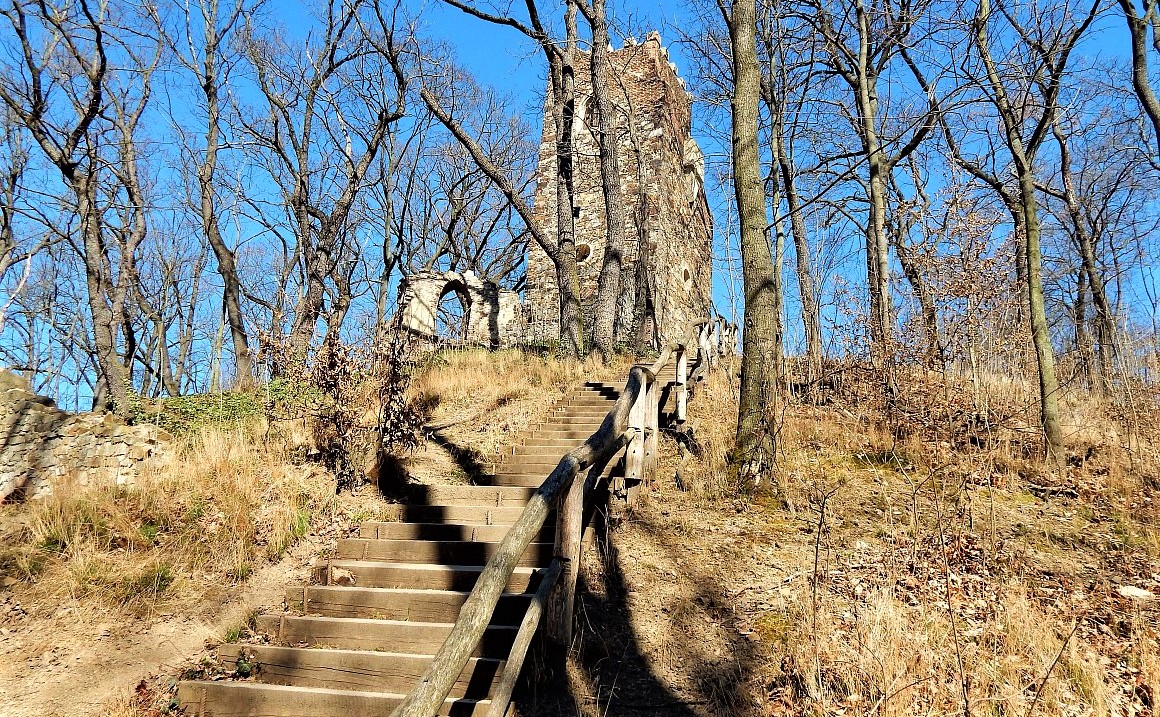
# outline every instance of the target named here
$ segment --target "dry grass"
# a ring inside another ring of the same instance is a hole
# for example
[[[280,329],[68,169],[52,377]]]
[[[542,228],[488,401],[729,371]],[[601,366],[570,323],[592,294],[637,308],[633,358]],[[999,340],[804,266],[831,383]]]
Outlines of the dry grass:
[[[0,566],[4,574],[19,581],[15,592],[29,613],[50,612],[63,604],[106,613],[193,612],[204,599],[247,577],[257,567],[280,556],[292,542],[306,533],[315,517],[333,508],[334,480],[316,469],[289,465],[288,451],[281,443],[265,441],[259,427],[240,427],[230,430],[208,429],[187,437],[175,456],[128,487],[59,485],[50,496],[21,505],[3,506],[0,521],[5,533],[0,551]]]
[[[728,377],[718,373],[690,405],[690,419],[703,452],[697,457],[683,456],[670,444],[652,493],[613,538],[625,576],[635,644],[645,668],[693,713],[709,715],[1153,715],[1160,695],[1160,597],[1137,599],[1120,594],[1123,585],[1160,593],[1160,465],[1138,400],[1132,425],[1117,418],[1114,403],[1073,389],[1066,396],[1070,460],[1067,470],[1047,470],[1033,451],[1037,436],[1019,429],[1017,420],[978,439],[940,424],[901,432],[872,407],[839,398],[826,407],[791,405],[780,415],[776,486],[745,497],[729,478],[727,461],[737,411]],[[916,416],[963,415],[959,407],[935,404],[970,396],[974,386],[912,393],[907,399]],[[998,381],[978,387],[990,410],[1014,414],[1022,389],[1012,381]],[[679,470],[686,492],[675,490],[669,477]],[[609,713],[636,714],[614,706]]]
[[[786,602],[763,615],[757,623],[758,634],[775,645],[774,651],[783,654],[781,681],[795,683],[787,690],[810,706],[801,712],[840,713],[847,710],[879,715],[948,714],[978,713],[1027,715],[1034,705],[1040,714],[1108,714],[1111,701],[1117,701],[1097,653],[1088,642],[1073,635],[1071,625],[1039,607],[1019,584],[997,586],[994,614],[977,627],[966,627],[961,617],[955,623],[940,605],[909,606],[892,589],[876,588],[853,603],[826,595],[813,612],[809,600]]]
[[[688,457],[682,461],[681,474],[685,489],[698,496],[716,498],[734,494],[737,489],[736,481],[729,469],[729,460],[735,444],[737,415],[736,392],[737,384],[732,365],[726,363],[726,369],[711,372],[705,381],[693,387],[693,398],[687,407],[687,426],[695,441],[695,459]]]
[[[627,373],[629,363],[619,362],[606,366],[594,359],[579,362],[515,350],[492,352],[476,349],[440,352],[432,355],[415,377],[411,388],[413,400],[427,407],[429,428],[439,432],[443,438],[480,459],[493,457],[526,427],[546,416],[558,400],[587,380],[606,380],[618,385]]]

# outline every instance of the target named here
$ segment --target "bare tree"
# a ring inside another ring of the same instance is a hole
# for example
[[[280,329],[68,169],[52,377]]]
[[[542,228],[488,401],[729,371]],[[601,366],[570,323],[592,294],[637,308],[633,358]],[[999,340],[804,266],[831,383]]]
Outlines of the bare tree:
[[[235,387],[244,388],[253,380],[253,362],[242,306],[242,290],[235,251],[223,238],[220,157],[226,139],[223,135],[226,104],[225,94],[231,82],[231,74],[240,59],[230,48],[245,18],[258,10],[263,0],[199,0],[185,6],[180,31],[165,34],[167,41],[182,68],[196,78],[203,129],[200,145],[191,139],[182,150],[196,174],[197,192],[195,207],[201,228],[214,254],[222,284],[222,300],[225,319],[229,327],[235,363]]]
[[[16,226],[24,199],[24,176],[31,160],[26,136],[17,119],[9,108],[4,107],[0,122],[0,286],[4,291],[4,296],[0,296],[0,333],[4,330],[6,314],[28,282],[35,257],[46,247],[53,236],[51,232],[45,232],[37,239],[31,242],[19,235]]]
[[[761,70],[756,49],[756,3],[751,0],[736,2],[729,8],[720,0],[718,4],[730,32],[733,71],[732,126],[732,149],[735,198],[740,219],[740,237],[745,294],[743,348],[737,442],[737,457],[742,475],[756,482],[771,465],[774,447],[774,437],[766,415],[766,401],[772,392],[776,368],[773,362],[776,324],[774,313],[776,309],[772,277],[773,263],[766,231],[768,225],[759,151],[758,120],[761,86]]]
[[[1160,166],[1160,102],[1151,83],[1148,60],[1149,54],[1147,37],[1150,25],[1152,32],[1152,44],[1157,57],[1160,58],[1160,5],[1154,0],[1142,0],[1143,14],[1138,12],[1135,0],[1118,0],[1124,15],[1130,38],[1132,65],[1132,84],[1142,107],[1152,126],[1153,136],[1157,148],[1153,166]]]
[[[78,224],[75,236],[64,236],[82,259],[98,377],[94,390],[94,405],[108,404],[118,411],[128,410],[131,373],[119,349],[120,336],[126,329],[126,313],[134,271],[134,254],[144,234],[139,223],[113,236],[106,230],[102,197],[111,165],[119,162],[122,171],[117,179],[130,177],[135,158],[127,155],[109,162],[102,151],[132,151],[132,138],[121,115],[120,137],[109,140],[97,125],[110,105],[109,86],[113,72],[109,58],[113,19],[108,16],[108,5],[93,6],[88,0],[78,0],[62,6],[13,0],[0,11],[7,21],[18,46],[18,65],[0,71],[0,99],[31,135],[68,190]],[[142,105],[147,101],[147,75],[141,75],[146,85],[138,88]],[[134,187],[129,187],[128,203],[141,201]],[[132,336],[125,334],[125,354],[132,355]],[[133,208],[133,222],[143,221],[138,206]]]
[[[610,94],[612,85],[609,55],[610,45],[606,0],[593,0],[591,6],[583,0],[577,0],[577,4],[589,22],[592,33],[592,47],[590,59],[592,96],[596,113],[596,137],[599,150],[601,182],[605,216],[606,237],[601,268],[599,275],[592,331],[592,342],[605,361],[612,359],[614,334],[622,289],[622,273],[626,220],[621,185],[619,142],[615,125],[615,110]]]
[[[566,38],[561,42],[545,30],[539,9],[534,0],[525,0],[527,23],[507,15],[489,13],[459,0],[443,0],[448,4],[482,20],[498,25],[512,27],[537,43],[548,63],[549,89],[545,104],[547,116],[551,117],[556,143],[553,172],[556,188],[555,236],[550,236],[547,229],[538,225],[532,213],[500,171],[482,156],[477,143],[438,106],[438,100],[428,91],[422,94],[432,111],[468,149],[521,215],[537,245],[543,250],[555,267],[560,299],[560,337],[569,353],[577,357],[583,353],[584,339],[579,298],[580,294],[575,241],[572,131],[575,118],[575,61],[578,39],[576,18],[577,10],[576,0],[565,0],[564,25]]]
[[[823,40],[826,53],[825,62],[831,72],[843,81],[850,92],[853,112],[849,119],[860,144],[860,155],[866,166],[865,194],[868,202],[868,215],[865,225],[866,264],[870,302],[870,329],[873,359],[880,365],[889,360],[894,323],[890,288],[889,241],[886,230],[890,175],[898,164],[919,146],[933,127],[933,100],[917,119],[889,118],[884,114],[879,95],[879,85],[892,61],[905,57],[906,47],[917,43],[916,25],[929,8],[930,0],[909,0],[898,4],[877,0],[868,5],[862,0],[852,0],[836,5],[811,0],[813,27]],[[894,119],[895,127],[887,126],[886,119]]]
[[[256,115],[239,114],[239,131],[244,133],[279,194],[274,202],[251,201],[251,206],[260,207],[258,219],[273,230],[285,220],[294,241],[291,263],[300,268],[302,289],[294,307],[289,336],[295,355],[303,355],[322,319],[329,334],[338,330],[351,300],[348,287],[354,249],[349,220],[375,157],[385,146],[389,127],[404,116],[406,85],[402,59],[406,40],[396,36],[397,5],[388,19],[375,7],[383,32],[375,39],[364,27],[359,14],[370,11],[370,3],[330,0],[324,7],[320,31],[302,48],[285,46],[276,36],[264,36],[248,28],[245,48],[264,106]],[[327,297],[331,299],[331,311],[324,316]],[[270,203],[279,214],[269,214]]]
[[[1059,406],[1059,386],[1044,299],[1041,236],[1042,230],[1037,193],[1037,156],[1060,109],[1059,101],[1071,54],[1097,15],[1104,0],[1095,0],[1079,18],[1072,18],[1070,4],[1032,8],[1030,16],[1024,19],[1002,7],[1001,18],[1015,38],[1011,40],[1022,49],[1001,66],[993,57],[990,27],[993,22],[990,0],[981,0],[974,18],[970,21],[971,45],[978,59],[977,74],[969,74],[968,81],[976,85],[1001,122],[1003,147],[1007,150],[1017,187],[1012,189],[995,171],[987,169],[980,161],[966,158],[954,134],[944,123],[944,134],[959,164],[998,193],[1012,215],[1018,241],[1023,245],[1022,258],[1029,318],[1039,377],[1041,420],[1049,459],[1061,464],[1064,459],[1063,436]],[[1020,99],[1018,103],[1011,100],[1008,86],[1019,87]],[[1031,86],[1039,91],[1034,100],[1024,95]]]

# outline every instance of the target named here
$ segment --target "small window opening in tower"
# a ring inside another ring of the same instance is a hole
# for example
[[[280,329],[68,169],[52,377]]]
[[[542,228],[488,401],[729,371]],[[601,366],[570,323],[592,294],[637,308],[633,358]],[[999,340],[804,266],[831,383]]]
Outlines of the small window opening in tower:
[[[688,290],[692,288],[692,276],[690,270],[685,266],[682,273],[682,281],[685,289]]]
[[[591,247],[587,244],[582,243],[577,245],[576,250],[576,256],[577,262],[585,262],[591,255]]]
[[[588,128],[590,133],[594,136],[599,132],[599,114],[594,96],[589,96],[586,101],[584,106],[585,112],[584,120]]]
[[[438,308],[436,314],[436,334],[440,342],[451,344],[460,344],[466,341],[470,311],[470,299],[465,287],[457,282],[451,282],[444,289],[440,297]]]

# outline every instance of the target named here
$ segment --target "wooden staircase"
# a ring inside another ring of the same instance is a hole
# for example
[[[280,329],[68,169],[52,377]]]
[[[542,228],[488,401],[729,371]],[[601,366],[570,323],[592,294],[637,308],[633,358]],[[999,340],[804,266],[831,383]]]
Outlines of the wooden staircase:
[[[223,664],[246,678],[179,682],[177,698],[187,714],[208,717],[363,717],[388,715],[420,679],[448,634],[483,567],[534,491],[568,451],[584,443],[600,425],[621,393],[617,388],[591,381],[564,398],[545,422],[527,433],[474,485],[418,485],[399,522],[370,522],[360,525],[359,537],[339,540],[334,557],[317,566],[314,583],[288,590],[285,613],[258,616],[257,631],[268,637],[268,644],[225,644],[216,651]],[[553,558],[554,520],[549,520],[521,557],[479,646],[459,677],[439,714],[485,716],[491,707],[490,699],[542,571]],[[671,373],[659,378],[662,386],[674,380]]]

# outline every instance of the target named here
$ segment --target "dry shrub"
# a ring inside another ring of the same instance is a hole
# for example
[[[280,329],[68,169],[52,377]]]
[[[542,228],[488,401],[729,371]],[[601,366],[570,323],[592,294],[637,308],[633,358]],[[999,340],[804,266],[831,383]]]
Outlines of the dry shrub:
[[[735,472],[730,470],[729,462],[735,446],[738,406],[736,377],[732,365],[724,364],[709,373],[704,381],[692,387],[693,395],[688,404],[686,429],[691,439],[689,444],[697,460],[683,460],[680,468],[682,488],[700,496],[715,498],[736,495],[738,488]]]
[[[22,580],[21,601],[30,609],[54,610],[62,603],[74,601],[100,611],[143,613],[158,609],[192,611],[203,599],[250,574],[257,567],[281,555],[288,546],[307,532],[314,517],[333,509],[334,480],[321,470],[289,465],[284,447],[263,440],[261,427],[253,426],[226,430],[208,429],[188,437],[168,463],[143,473],[133,485],[56,485],[51,495],[20,505],[3,507],[5,524],[15,525],[0,547],[0,573]]]
[[[310,458],[320,463],[336,476],[338,489],[357,487],[379,471],[384,458],[414,449],[418,442],[417,431],[423,417],[406,398],[410,383],[416,347],[397,319],[386,331],[364,330],[362,339],[346,342],[329,333],[320,346],[311,348],[304,356],[297,356],[291,340],[263,337],[263,354],[279,371],[280,400],[267,402],[267,419],[284,424],[304,421],[311,429],[313,450]]]
[[[1106,714],[1113,696],[1097,654],[1085,640],[1072,633],[1072,625],[1042,610],[1028,598],[1020,584],[998,587],[995,613],[984,623],[973,627],[958,616],[952,624],[944,604],[934,601],[908,606],[889,589],[874,590],[853,604],[823,590],[814,614],[809,597],[784,603],[781,609],[767,614],[757,623],[760,635],[783,653],[782,674],[777,684],[786,700],[794,703],[799,714],[840,714],[845,710],[878,715],[946,714],[1029,714],[1033,704],[1039,715]]]

